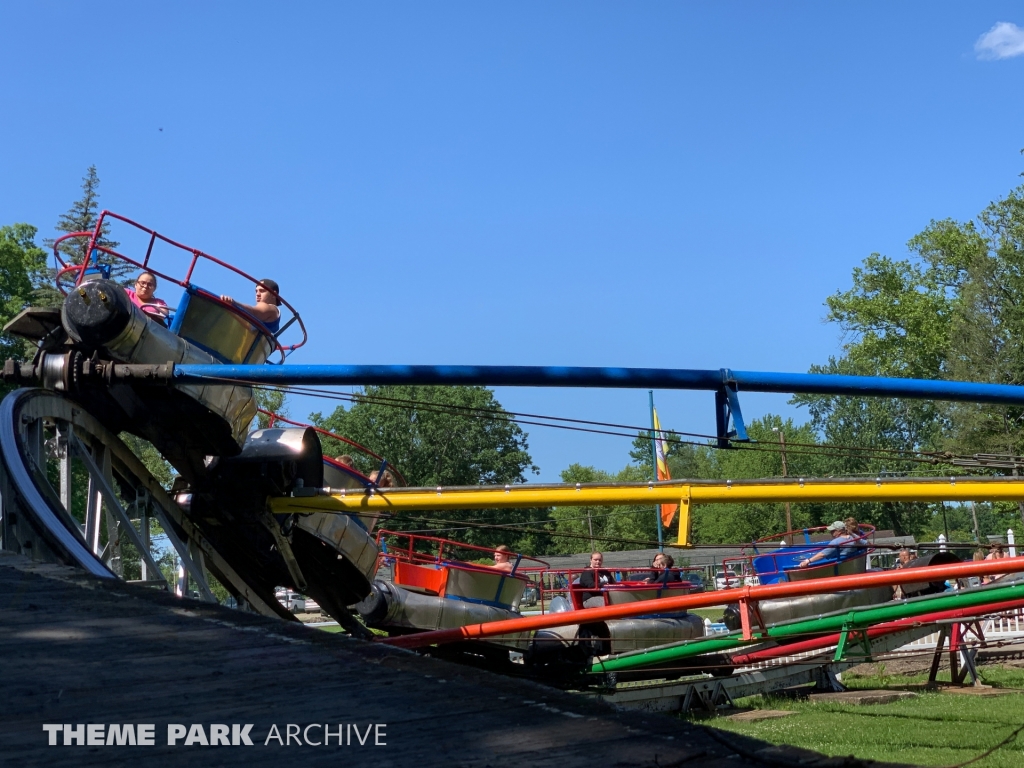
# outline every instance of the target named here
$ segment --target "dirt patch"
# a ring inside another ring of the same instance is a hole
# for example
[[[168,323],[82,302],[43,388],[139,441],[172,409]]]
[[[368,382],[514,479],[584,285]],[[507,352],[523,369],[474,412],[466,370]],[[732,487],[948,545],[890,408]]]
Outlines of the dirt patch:
[[[764,710],[750,709],[752,710],[740,711],[726,716],[727,720],[742,722],[754,722],[764,720],[784,717],[796,714],[798,712],[791,710]]]
[[[811,694],[809,701],[816,703],[837,703],[851,705],[862,705],[885,704],[906,699],[916,698],[917,694],[909,691],[877,690],[868,690],[866,691],[853,691],[822,693]]]

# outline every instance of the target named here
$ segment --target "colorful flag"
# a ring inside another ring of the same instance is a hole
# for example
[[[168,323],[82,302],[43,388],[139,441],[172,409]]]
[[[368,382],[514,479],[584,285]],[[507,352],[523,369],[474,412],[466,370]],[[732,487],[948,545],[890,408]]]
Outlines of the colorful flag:
[[[656,411],[652,409],[652,414],[654,429],[655,450],[657,463],[656,472],[658,481],[671,479],[666,457],[668,445],[663,433],[660,429],[660,424]],[[663,528],[668,528],[671,524],[678,509],[678,504],[661,504],[661,516]]]

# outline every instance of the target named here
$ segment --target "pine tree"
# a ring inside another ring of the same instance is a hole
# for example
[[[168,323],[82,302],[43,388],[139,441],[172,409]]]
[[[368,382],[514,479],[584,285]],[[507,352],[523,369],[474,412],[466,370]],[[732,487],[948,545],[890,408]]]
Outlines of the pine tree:
[[[82,180],[82,197],[73,204],[67,213],[60,216],[55,228],[60,233],[83,232],[92,232],[95,228],[98,216],[98,189],[100,182],[95,165],[91,165],[87,170],[86,176]],[[66,262],[70,264],[81,264],[88,256],[87,252],[89,240],[86,236],[62,242],[57,248]],[[132,265],[116,260],[105,254],[100,254],[100,263],[111,265],[111,277],[115,279],[122,278],[134,270]],[[109,224],[105,220],[97,244],[110,249],[116,249],[120,243],[109,239]],[[55,239],[49,239],[43,243],[52,250]]]

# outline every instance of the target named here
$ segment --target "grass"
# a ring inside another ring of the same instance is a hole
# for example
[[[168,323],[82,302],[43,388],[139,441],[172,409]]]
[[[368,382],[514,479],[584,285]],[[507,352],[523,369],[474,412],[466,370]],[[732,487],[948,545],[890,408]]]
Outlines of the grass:
[[[724,606],[718,606],[718,607],[694,609],[688,609],[688,612],[710,620],[714,622],[720,621],[723,615]]]
[[[853,755],[857,758],[922,765],[955,765],[976,757],[1004,739],[1024,723],[1024,690],[996,697],[980,697],[915,689],[918,698],[881,705],[848,705],[764,696],[751,697],[736,702],[741,706],[763,709],[791,710],[797,714],[782,718],[746,723],[718,717],[705,721],[707,725],[775,743],[799,746],[833,756]],[[843,681],[849,688],[862,690],[911,688],[926,681],[927,673],[908,676],[887,674],[883,664],[877,664],[871,674],[856,676],[846,673]],[[1017,768],[1024,764],[1024,738],[1024,733],[976,764],[981,768]],[[1024,688],[1024,670],[987,666],[980,671],[985,684],[1010,689]]]

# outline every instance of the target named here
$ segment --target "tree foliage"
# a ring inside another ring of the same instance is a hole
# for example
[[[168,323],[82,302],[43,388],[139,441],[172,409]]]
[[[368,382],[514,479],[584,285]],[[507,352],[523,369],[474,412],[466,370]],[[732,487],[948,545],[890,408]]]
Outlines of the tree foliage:
[[[853,272],[852,287],[827,298],[827,320],[837,323],[846,335],[841,356],[811,372],[964,380],[1024,385],[1024,190],[1022,186],[990,205],[973,221],[935,220],[908,242],[910,257],[901,261],[874,254]],[[986,454],[1020,455],[1024,450],[1024,408],[1015,406],[799,395],[794,401],[809,408],[813,424],[825,442],[840,445],[861,445],[905,451],[944,451],[955,455]],[[833,462],[832,471],[844,474],[886,472],[909,475],[922,467],[893,454],[883,459],[844,458]],[[887,522],[899,532],[913,532],[931,508],[924,505],[888,505]],[[987,471],[997,475],[1005,470],[993,468]]]
[[[507,415],[490,390],[483,387],[366,386],[349,409],[339,406],[328,418],[315,413],[310,418],[318,426],[352,439],[394,464],[412,486],[458,486],[484,484],[512,484],[525,482],[527,473],[537,473],[528,452],[527,435]],[[535,522],[542,526],[547,517],[547,510],[480,510],[467,513],[416,514],[389,520],[387,526],[401,530],[432,529],[449,531],[454,538],[486,546],[504,543],[527,552],[541,548],[541,536],[508,530],[453,526],[432,520],[467,520],[487,524],[518,525]],[[325,446],[325,450],[353,454],[358,468],[366,473],[378,468],[375,460],[342,444]]]
[[[253,390],[257,407],[261,410],[280,416],[288,417],[288,410],[286,404],[286,394],[284,390],[267,387],[258,387]],[[270,417],[260,411],[255,418],[253,429],[266,429],[270,423]]]
[[[58,232],[64,234],[76,232],[94,232],[98,220],[99,204],[98,206],[100,181],[95,164],[91,165],[82,180],[82,196],[74,202],[69,210],[60,216],[55,228]],[[66,262],[70,264],[82,264],[88,257],[88,238],[82,237],[65,241],[56,246]],[[100,263],[111,267],[111,278],[122,279],[136,269],[129,264],[101,253],[98,258]],[[120,243],[109,239],[110,225],[105,219],[97,244],[110,249],[116,249]],[[56,239],[49,239],[43,242],[49,248],[53,248]]]
[[[46,265],[45,252],[35,244],[36,228],[28,224],[20,223],[0,227],[0,327],[6,324],[35,299],[38,290],[44,282]],[[0,332],[0,361],[10,358],[21,360],[25,357],[24,341]]]
[[[581,552],[586,550],[615,551],[635,549],[644,545],[635,542],[653,542],[657,540],[657,524],[654,507],[650,504],[613,507],[558,507],[550,511],[550,529],[560,535],[553,537],[548,554],[565,554]],[[613,474],[588,466],[573,464],[560,473],[564,483],[636,483],[650,479],[650,475],[643,467],[632,464]]]

